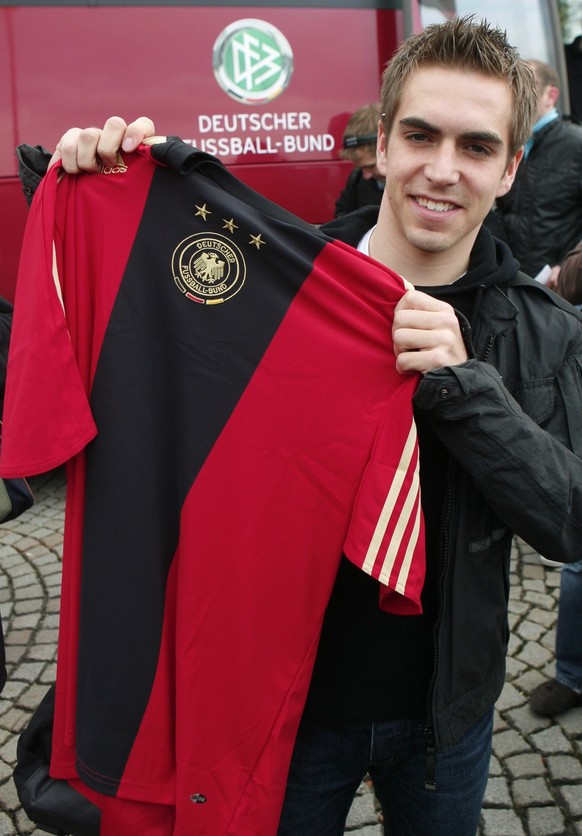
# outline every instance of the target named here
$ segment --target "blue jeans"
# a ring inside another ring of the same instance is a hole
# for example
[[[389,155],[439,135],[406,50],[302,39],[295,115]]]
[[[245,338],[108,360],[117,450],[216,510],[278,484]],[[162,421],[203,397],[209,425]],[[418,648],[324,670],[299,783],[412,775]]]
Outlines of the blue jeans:
[[[561,684],[582,693],[582,561],[571,564],[564,564],[561,570],[561,579],[556,642],[556,678]]]
[[[422,727],[408,720],[347,727],[317,724],[304,719],[299,730],[291,765],[278,836],[342,836],[353,798],[365,774],[369,773],[384,814],[385,832],[391,836],[475,836],[488,777],[492,735],[493,709],[471,727],[458,743],[438,755],[436,763],[436,789],[425,789],[426,751]]]

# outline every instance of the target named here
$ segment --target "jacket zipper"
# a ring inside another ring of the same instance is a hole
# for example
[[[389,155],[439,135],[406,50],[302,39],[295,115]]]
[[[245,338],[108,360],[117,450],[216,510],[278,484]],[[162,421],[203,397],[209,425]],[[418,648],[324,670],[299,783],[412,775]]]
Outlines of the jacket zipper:
[[[447,573],[449,549],[449,531],[453,502],[452,497],[453,463],[450,459],[447,471],[447,501],[445,511],[443,515],[443,538],[441,551],[443,559],[438,581],[438,589],[439,601],[438,612],[433,631],[433,669],[427,695],[424,729],[426,756],[425,789],[436,790],[436,747],[432,709],[432,705],[438,669],[438,635],[444,607],[444,579]]]
[[[491,335],[487,346],[485,350],[481,359],[484,362],[486,362],[492,349],[493,345],[495,341],[495,335]]]
[[[453,461],[450,459],[447,474],[447,503],[443,519],[443,543],[442,550],[443,560],[438,582],[439,605],[437,618],[433,632],[433,670],[427,694],[426,710],[424,728],[426,755],[425,789],[436,790],[436,747],[432,709],[432,705],[438,670],[438,635],[444,607],[444,581],[448,566],[449,544],[449,531],[453,502],[452,498],[453,466]],[[481,361],[486,362],[495,343],[495,335],[492,334],[485,349],[482,354]]]

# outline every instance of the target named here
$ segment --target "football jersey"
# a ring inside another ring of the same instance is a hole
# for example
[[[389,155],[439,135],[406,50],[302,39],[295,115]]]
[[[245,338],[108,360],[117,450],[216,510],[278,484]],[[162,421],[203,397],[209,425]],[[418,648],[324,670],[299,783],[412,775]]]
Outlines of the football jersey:
[[[418,483],[418,450],[411,402],[419,377],[397,373],[391,338],[393,309],[407,288],[399,276],[348,246],[335,241],[244,186],[216,160],[172,138],[122,158],[96,175],[66,176],[58,166],[48,172],[33,202],[24,240],[9,361],[1,466],[3,476],[39,473],[66,462],[67,492],[52,775],[68,780],[77,778],[107,799],[109,836],[128,831],[115,824],[115,810],[162,805],[164,824],[152,832],[208,836],[276,833],[289,762],[309,683],[323,617],[342,554],[380,581],[380,606],[401,614],[418,614],[424,570],[423,524]]]

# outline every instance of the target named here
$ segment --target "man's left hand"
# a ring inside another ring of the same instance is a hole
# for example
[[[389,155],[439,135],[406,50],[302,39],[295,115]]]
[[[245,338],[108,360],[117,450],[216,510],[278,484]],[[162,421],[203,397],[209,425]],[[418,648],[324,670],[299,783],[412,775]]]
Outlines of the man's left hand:
[[[393,326],[393,339],[397,370],[402,373],[417,372],[425,373],[433,369],[463,363],[468,359],[467,351],[462,337],[458,319],[452,306],[417,290],[410,290],[401,299],[395,307]]]

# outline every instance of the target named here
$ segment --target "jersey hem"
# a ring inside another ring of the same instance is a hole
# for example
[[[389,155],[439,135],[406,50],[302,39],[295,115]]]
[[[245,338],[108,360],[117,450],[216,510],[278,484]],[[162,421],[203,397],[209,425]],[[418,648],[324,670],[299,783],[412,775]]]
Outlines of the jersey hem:
[[[39,475],[47,472],[67,462],[87,446],[88,443],[96,437],[97,431],[95,430],[84,437],[80,442],[73,445],[69,449],[58,455],[52,456],[44,460],[7,466],[0,464],[0,477],[5,478],[18,478]]]

